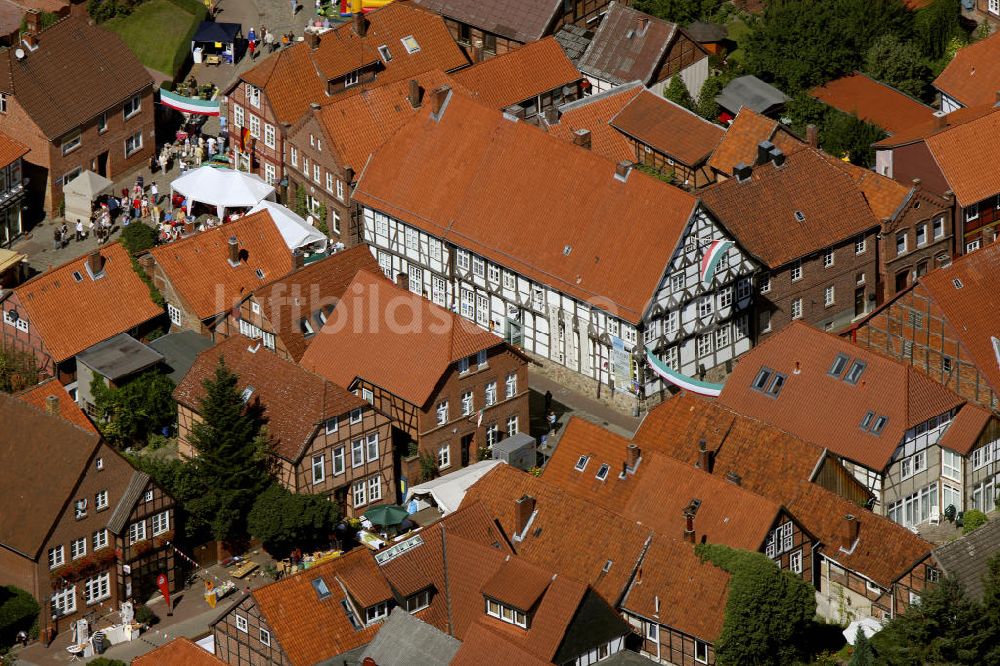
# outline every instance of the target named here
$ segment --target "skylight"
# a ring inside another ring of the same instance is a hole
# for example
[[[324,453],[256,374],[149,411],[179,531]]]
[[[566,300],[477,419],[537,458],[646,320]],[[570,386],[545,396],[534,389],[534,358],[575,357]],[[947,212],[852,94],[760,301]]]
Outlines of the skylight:
[[[805,221],[805,216],[803,212],[799,210],[795,210],[794,215],[795,219],[800,223]]]
[[[964,286],[961,280],[955,277],[952,281],[953,285],[956,289],[960,289]]]
[[[887,422],[887,417],[883,416],[878,416],[876,419],[871,431],[874,435],[880,435],[885,426]]]
[[[319,599],[324,599],[330,596],[330,590],[322,577],[314,579],[315,580],[311,581],[312,585],[316,591]]]
[[[264,272],[262,269],[258,268],[255,272],[258,279],[263,280],[264,280],[265,276]]]
[[[72,276],[77,283],[82,282],[82,276],[80,272],[76,271],[72,272]]]
[[[609,472],[610,468],[608,464],[602,464],[598,471],[596,475],[596,479],[602,481],[606,480]]]
[[[830,375],[839,378],[847,365],[849,358],[847,355],[841,353],[836,356],[829,372]]]
[[[589,461],[589,456],[583,454],[578,460],[575,466],[575,471],[583,471],[586,467]]]
[[[848,371],[844,378],[847,383],[854,385],[858,382],[867,364],[859,360],[855,360]]]
[[[400,40],[406,50],[408,54],[413,54],[420,51],[420,46],[416,39],[411,35],[404,37]]]
[[[759,391],[763,391],[767,385],[772,375],[772,370],[765,368],[761,368],[752,385],[752,388]]]
[[[241,398],[244,403],[248,401],[254,392],[255,388],[251,385],[249,385],[241,392]]]
[[[388,62],[392,60],[392,56],[387,46],[386,45],[382,45],[378,47],[378,51],[380,55],[385,62]]]
[[[860,429],[867,431],[874,417],[874,411],[868,411],[863,418],[860,424]]]
[[[776,372],[774,378],[765,392],[773,397],[777,397],[781,390],[786,379],[785,375]]]

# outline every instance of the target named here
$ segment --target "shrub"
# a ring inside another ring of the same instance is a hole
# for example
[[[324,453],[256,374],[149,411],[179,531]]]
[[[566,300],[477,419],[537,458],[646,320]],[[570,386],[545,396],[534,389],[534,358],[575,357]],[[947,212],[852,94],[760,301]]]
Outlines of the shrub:
[[[155,625],[159,620],[159,618],[147,605],[141,604],[135,607],[134,617],[136,622],[147,625]]]
[[[12,644],[18,631],[28,631],[33,622],[37,620],[40,608],[35,599],[27,592],[14,586],[2,586],[0,590],[0,645],[8,645]]]
[[[142,223],[132,223],[123,229],[121,235],[121,243],[130,253],[135,254],[139,253],[154,247],[157,239],[157,232],[153,228]]]
[[[36,359],[33,354],[11,348],[0,346],[0,392],[17,392],[36,384],[39,378],[39,371]]]
[[[274,484],[258,496],[249,513],[247,520],[248,529],[253,536],[260,538],[268,552],[276,557],[284,557],[296,546],[306,551],[329,542],[328,537],[339,520],[339,506],[320,495],[291,493],[280,485]]]
[[[981,511],[973,509],[965,512],[963,518],[963,534],[968,534],[983,526],[988,520],[986,514]]]

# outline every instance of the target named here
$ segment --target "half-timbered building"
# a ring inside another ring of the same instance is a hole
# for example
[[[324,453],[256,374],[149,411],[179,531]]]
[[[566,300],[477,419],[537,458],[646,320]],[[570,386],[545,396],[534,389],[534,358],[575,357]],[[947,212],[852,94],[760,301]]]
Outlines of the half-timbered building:
[[[200,421],[199,409],[205,394],[204,382],[212,378],[221,362],[238,377],[238,387],[249,407],[259,410],[266,424],[269,448],[274,459],[277,480],[291,492],[325,495],[339,504],[344,515],[357,517],[371,506],[397,501],[390,420],[359,397],[264,349],[259,341],[253,341],[241,336],[234,336],[200,354],[173,393],[178,405],[178,451],[184,457],[197,456],[189,438],[194,425]]]
[[[749,349],[748,314],[752,302],[751,277],[755,264],[693,197],[640,172],[551,137],[513,117],[492,111],[453,91],[438,88],[430,103],[370,160],[353,196],[362,207],[357,222],[386,276],[406,275],[409,289],[479,325],[529,353],[555,373],[591,379],[590,388],[601,386],[633,396],[666,390],[661,377],[644,371],[644,347],[661,359],[667,375],[704,376]]]

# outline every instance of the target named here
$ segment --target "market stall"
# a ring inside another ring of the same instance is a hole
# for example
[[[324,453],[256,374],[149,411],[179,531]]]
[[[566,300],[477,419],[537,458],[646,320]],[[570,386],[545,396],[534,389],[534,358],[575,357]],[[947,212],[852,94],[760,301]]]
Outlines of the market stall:
[[[267,210],[289,248],[293,250],[301,249],[308,254],[325,251],[328,241],[327,237],[303,218],[285,206],[269,200],[263,200],[251,209],[250,213]]]
[[[195,63],[217,64],[226,63],[233,64],[236,60],[236,48],[242,39],[242,30],[240,24],[232,23],[218,23],[210,21],[204,21],[199,26],[192,39],[192,56]]]
[[[224,168],[217,168],[206,165],[185,174],[171,183],[171,190],[183,196],[186,200],[186,214],[191,216],[194,203],[200,203],[215,207],[219,221],[225,219],[226,209],[250,209],[266,199],[274,199],[275,188],[256,175]]]
[[[72,222],[79,220],[85,221],[90,220],[92,214],[94,201],[101,195],[110,193],[113,183],[112,181],[88,169],[73,179],[63,187],[65,206],[64,218]]]

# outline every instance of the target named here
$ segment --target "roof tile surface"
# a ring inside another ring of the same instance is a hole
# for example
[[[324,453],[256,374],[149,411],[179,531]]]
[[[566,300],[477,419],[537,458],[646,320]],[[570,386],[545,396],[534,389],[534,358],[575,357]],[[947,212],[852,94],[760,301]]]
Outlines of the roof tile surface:
[[[172,640],[149,652],[135,658],[131,661],[132,666],[220,666],[226,663],[186,637],[177,637]]]
[[[678,30],[678,26],[636,10],[619,2],[611,2],[586,51],[578,63],[580,69],[601,79],[617,84],[638,80],[647,85],[654,83],[669,46]]]
[[[98,431],[56,378],[52,378],[16,395],[19,399],[44,411],[47,407],[47,400],[49,396],[55,396],[58,402],[58,413],[61,417],[87,431],[98,434]]]
[[[732,174],[733,167],[740,163],[752,165],[756,157],[758,144],[763,141],[770,141],[788,155],[804,144],[783,129],[778,122],[755,112],[747,107],[743,107],[728,128],[712,155],[708,163],[711,167],[725,174]]]
[[[552,29],[557,13],[562,4],[561,0],[413,0],[416,4],[455,20],[522,43],[532,42],[542,38]]]
[[[591,141],[591,150],[597,154],[617,162],[625,161],[632,162],[636,161],[636,150],[624,135],[609,124],[610,120],[630,101],[644,90],[639,82],[615,87],[606,92],[586,97],[564,105],[560,107],[561,115],[557,124],[547,126],[546,130],[552,136],[573,143],[577,129],[590,131]]]
[[[1000,114],[997,110],[930,136],[925,141],[936,163],[954,194],[961,207],[969,206],[1000,193],[1000,171],[981,167],[982,161],[1000,151]]]
[[[916,99],[859,72],[829,82],[810,91],[811,96],[844,113],[852,114],[864,121],[874,124],[892,134],[928,121],[935,110]]]
[[[960,48],[953,58],[933,83],[934,87],[967,107],[992,104],[996,101],[996,91],[1000,90],[1000,38],[995,33],[989,37]]]
[[[644,91],[627,104],[610,122],[613,127],[688,166],[696,166],[704,163],[725,135],[725,130],[673,102],[648,91]]]

